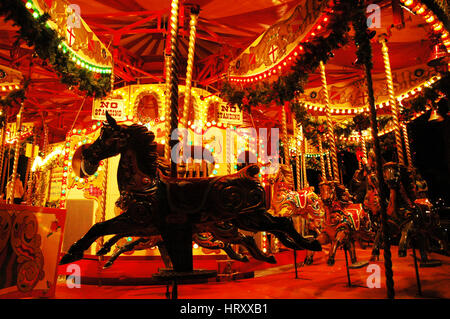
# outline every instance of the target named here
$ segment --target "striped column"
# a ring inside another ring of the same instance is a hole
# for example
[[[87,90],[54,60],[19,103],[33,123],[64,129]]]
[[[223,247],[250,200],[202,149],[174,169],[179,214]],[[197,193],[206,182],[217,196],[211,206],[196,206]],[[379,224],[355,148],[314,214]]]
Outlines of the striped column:
[[[380,42],[382,46],[382,52],[385,69],[385,73],[389,98],[389,104],[391,107],[393,123],[394,123],[394,131],[396,144],[398,163],[401,165],[405,165],[402,143],[402,136],[401,127],[398,116],[399,112],[398,104],[395,98],[393,80],[391,70],[389,57],[388,50],[385,37],[380,37]]]
[[[330,151],[332,164],[332,168],[333,176],[330,176],[335,180],[339,180],[339,173],[337,155],[336,143],[334,133],[334,128],[331,116],[330,104],[330,100],[328,92],[326,76],[324,63],[321,60],[320,64],[322,84],[325,100],[325,104],[326,116],[328,131],[328,137],[330,144]]]

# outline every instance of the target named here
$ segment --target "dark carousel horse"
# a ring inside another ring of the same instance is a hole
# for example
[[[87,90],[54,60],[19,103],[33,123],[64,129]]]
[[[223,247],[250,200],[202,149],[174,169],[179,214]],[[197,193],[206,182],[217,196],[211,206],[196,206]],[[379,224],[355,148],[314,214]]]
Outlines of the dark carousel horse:
[[[380,201],[380,194],[379,189],[378,180],[374,171],[367,166],[368,165],[363,164],[362,168],[357,170],[352,178],[350,185],[350,190],[353,197],[355,203],[359,203],[363,205],[364,210],[368,213],[372,224],[372,228],[375,232],[379,229],[380,221],[379,217],[381,208]]]
[[[83,237],[73,244],[61,260],[60,264],[70,263],[83,258],[84,251],[100,236],[112,235],[144,237],[160,235],[173,265],[174,271],[192,271],[192,234],[208,232],[222,223],[228,223],[236,228],[253,232],[263,231],[272,233],[286,246],[290,248],[320,251],[321,247],[318,241],[305,239],[296,231],[292,223],[288,218],[271,216],[266,210],[265,193],[257,177],[259,170],[258,165],[251,165],[234,174],[224,176],[197,178],[178,178],[165,176],[158,168],[158,160],[157,145],[154,140],[154,134],[142,125],[120,125],[107,113],[107,121],[103,126],[99,137],[94,143],[82,150],[82,159],[81,166],[83,174],[88,175],[95,174],[101,160],[121,154],[117,175],[120,196],[118,206],[125,212],[109,220],[94,224]]]
[[[222,250],[232,259],[243,262],[249,262],[248,256],[236,252],[231,245],[232,244],[243,246],[250,254],[255,259],[271,263],[277,263],[273,256],[263,253],[258,247],[253,237],[244,235],[234,226],[229,223],[218,223],[208,227],[211,232],[199,232],[193,234],[193,241],[201,247],[214,250]],[[119,256],[124,253],[136,250],[143,250],[157,247],[160,249],[161,255],[168,268],[171,267],[170,262],[164,258],[164,250],[162,238],[158,236],[141,237],[133,241],[127,242],[123,245],[119,245],[108,260],[103,267],[106,268],[110,267]],[[210,151],[200,146],[191,145],[189,158],[201,160],[209,164],[205,166],[206,172],[202,171],[199,173],[208,176],[208,167],[215,164],[214,157]],[[106,242],[103,246],[97,253],[98,257],[108,253],[114,244],[118,242],[124,236],[116,235]],[[188,176],[186,165],[180,165],[181,167],[179,174],[183,176]],[[159,144],[157,145],[158,155],[162,157],[164,154],[164,146]],[[166,172],[168,168],[167,163],[160,163],[160,167]],[[223,241],[218,239],[222,237]]]
[[[357,259],[355,247],[355,240],[362,238],[370,237],[371,232],[370,230],[371,226],[369,217],[360,204],[353,204],[351,201],[351,196],[346,188],[337,182],[331,181],[323,181],[319,184],[320,194],[325,207],[325,219],[322,224],[322,228],[316,238],[323,245],[330,243],[331,245],[328,257],[327,264],[331,266],[334,265],[336,252],[339,247],[342,247],[348,251],[350,256],[351,262],[356,268],[357,264]],[[313,252],[309,251],[305,259],[306,266],[313,263]]]
[[[440,265],[440,262],[432,261],[428,260],[428,251],[430,251],[430,241],[435,240],[440,246],[442,251],[447,251],[447,242],[445,235],[439,223],[439,217],[427,200],[416,198],[414,181],[411,175],[404,166],[391,162],[383,165],[383,173],[385,181],[390,190],[389,199],[389,203],[387,209],[387,227],[390,237],[390,243],[394,244],[398,243],[398,253],[399,257],[406,257],[407,253],[407,248],[411,246],[419,249],[422,266],[433,266]],[[379,250],[382,243],[382,232],[381,229],[377,232],[372,252],[372,260],[378,259],[379,255]]]

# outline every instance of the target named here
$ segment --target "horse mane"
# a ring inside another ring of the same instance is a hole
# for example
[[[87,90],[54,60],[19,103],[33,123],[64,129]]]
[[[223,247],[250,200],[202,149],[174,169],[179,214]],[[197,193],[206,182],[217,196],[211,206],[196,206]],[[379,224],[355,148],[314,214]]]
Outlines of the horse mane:
[[[155,141],[155,134],[142,125],[133,124],[129,126],[124,126],[125,130],[130,136],[130,146],[136,151],[137,163],[140,170],[146,174],[152,177],[156,177],[157,170],[159,165],[157,144]]]

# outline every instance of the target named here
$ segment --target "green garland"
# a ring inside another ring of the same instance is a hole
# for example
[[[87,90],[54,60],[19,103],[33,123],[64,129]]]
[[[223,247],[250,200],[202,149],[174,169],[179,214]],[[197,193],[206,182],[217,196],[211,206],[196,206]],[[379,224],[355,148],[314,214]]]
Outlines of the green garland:
[[[36,19],[25,6],[24,2],[19,0],[0,1],[0,16],[4,17],[5,21],[11,20],[15,26],[19,27],[17,34],[17,43],[22,40],[29,46],[34,48],[36,53],[42,60],[49,61],[55,71],[63,84],[76,87],[81,91],[85,91],[87,96],[93,96],[100,98],[106,96],[111,89],[111,74],[97,74],[79,67],[72,61],[68,52],[64,53],[59,47],[63,38],[59,37],[56,31],[48,27],[46,23],[50,17],[46,12]]]
[[[319,66],[322,60],[325,64],[332,55],[332,51],[337,49],[347,44],[348,42],[349,23],[351,19],[351,12],[355,4],[355,0],[349,0],[345,1],[339,1],[333,6],[334,14],[330,19],[329,29],[331,30],[330,34],[326,37],[317,37],[311,42],[305,42],[301,43],[305,52],[299,57],[291,68],[291,73],[280,77],[272,83],[262,82],[255,85],[240,89],[226,81],[221,90],[221,97],[231,103],[250,110],[251,106],[264,105],[269,105],[272,101],[279,105],[283,105],[287,101],[292,101],[298,93],[303,93],[306,84],[308,80],[309,74],[313,73]]]

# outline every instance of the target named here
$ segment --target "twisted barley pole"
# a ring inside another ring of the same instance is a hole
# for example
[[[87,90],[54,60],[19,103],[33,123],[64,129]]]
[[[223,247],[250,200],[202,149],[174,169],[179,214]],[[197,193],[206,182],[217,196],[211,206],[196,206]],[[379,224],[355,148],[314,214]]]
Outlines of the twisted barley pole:
[[[320,157],[321,173],[323,179],[325,180],[326,178],[325,161],[323,151],[322,140],[321,136],[318,136],[318,145]]]
[[[15,182],[17,174],[18,163],[20,155],[19,153],[21,144],[20,141],[21,132],[22,120],[23,105],[21,105],[19,112],[17,116],[16,127],[16,136],[14,157],[13,168],[11,180],[12,180],[11,184],[8,186],[10,187],[9,192],[8,191],[9,196],[7,199],[7,203],[13,203],[14,198],[15,186]]]
[[[196,28],[197,22],[198,20],[199,8],[200,7],[196,6],[191,7],[190,22],[190,29],[189,42],[186,75],[186,80],[184,100],[184,104],[183,111],[182,120],[187,126],[188,119],[188,115],[191,98],[192,76],[193,69],[193,65],[195,54]]]
[[[359,131],[359,135],[360,139],[362,152],[363,154],[363,158],[364,162],[367,162],[367,151],[365,143],[365,140],[363,136],[361,131]]]
[[[296,157],[295,161],[296,167],[296,187],[297,191],[301,189],[301,184],[300,177],[301,179],[300,170],[300,148],[298,144],[299,138],[299,131],[297,126],[297,122],[295,118],[293,118],[294,139],[294,140],[296,152]]]
[[[309,184],[307,179],[306,160],[306,155],[308,151],[308,144],[307,140],[305,136],[303,136],[303,145],[302,160],[303,176],[304,182],[303,187],[309,187]]]
[[[407,125],[406,123],[403,123],[402,127],[403,131],[403,137],[405,145],[406,152],[408,165],[408,168],[411,169],[413,168],[413,165],[411,152],[408,134]]]
[[[165,151],[166,159],[170,161],[171,165],[171,177],[177,177],[177,163],[171,160],[171,149],[179,142],[176,140],[172,140],[170,136],[174,130],[178,129],[178,85],[179,81],[178,77],[179,71],[178,42],[178,24],[179,0],[172,0],[170,22],[171,29],[170,34],[170,66],[168,72],[170,72],[170,80],[167,92],[168,96],[169,108],[166,110],[170,111],[168,121],[169,126],[168,135],[169,142],[166,144]]]
[[[379,39],[382,46],[382,51],[383,59],[385,67],[385,72],[389,97],[389,102],[391,107],[394,126],[394,130],[396,145],[398,161],[399,165],[405,165],[403,152],[402,141],[402,134],[398,116],[399,111],[398,106],[397,100],[395,98],[393,80],[391,70],[390,63],[386,38],[383,36]]]
[[[286,106],[287,108],[289,102],[285,102],[285,104],[281,106],[282,112],[282,138],[284,154],[284,163],[287,164],[288,164],[289,159],[288,152],[288,138],[287,129],[287,125]]]
[[[322,84],[325,100],[326,117],[328,130],[328,136],[330,144],[330,150],[332,165],[333,176],[330,176],[335,180],[339,180],[339,173],[337,155],[336,144],[334,132],[334,128],[331,116],[330,104],[330,100],[328,92],[325,68],[323,61],[321,61],[320,64]]]

